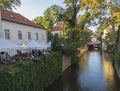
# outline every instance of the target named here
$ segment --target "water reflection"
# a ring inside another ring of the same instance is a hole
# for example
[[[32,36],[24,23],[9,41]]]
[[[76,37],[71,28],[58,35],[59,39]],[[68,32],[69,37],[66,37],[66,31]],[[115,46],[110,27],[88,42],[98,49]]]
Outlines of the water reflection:
[[[79,65],[74,65],[69,68],[65,71],[60,79],[56,80],[56,82],[52,85],[45,89],[45,91],[120,91],[120,83],[118,77],[117,77],[115,72],[112,66],[110,57],[109,56],[109,55],[103,53],[102,56],[100,52],[96,51],[88,51],[90,52],[86,52],[80,60],[79,63]]]

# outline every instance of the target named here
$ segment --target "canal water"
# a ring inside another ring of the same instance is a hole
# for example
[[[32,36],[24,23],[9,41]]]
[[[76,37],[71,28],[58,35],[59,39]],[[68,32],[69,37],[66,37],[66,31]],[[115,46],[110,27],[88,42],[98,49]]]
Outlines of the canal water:
[[[98,51],[87,51],[80,60],[78,65],[74,65],[70,67],[63,73],[62,77],[61,77],[54,82],[56,83],[54,83],[45,89],[45,91],[120,91],[120,81],[112,65],[110,56],[107,54],[101,53]]]

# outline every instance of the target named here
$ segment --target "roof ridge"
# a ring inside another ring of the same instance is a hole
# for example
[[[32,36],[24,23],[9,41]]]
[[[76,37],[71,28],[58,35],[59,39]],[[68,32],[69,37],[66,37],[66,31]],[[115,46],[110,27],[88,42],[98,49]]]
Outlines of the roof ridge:
[[[1,18],[4,20],[13,22],[21,24],[30,26],[38,28],[45,29],[44,27],[33,22],[29,19],[19,13],[9,10],[5,9],[2,8],[1,11]],[[12,16],[11,17],[11,15],[12,15]]]

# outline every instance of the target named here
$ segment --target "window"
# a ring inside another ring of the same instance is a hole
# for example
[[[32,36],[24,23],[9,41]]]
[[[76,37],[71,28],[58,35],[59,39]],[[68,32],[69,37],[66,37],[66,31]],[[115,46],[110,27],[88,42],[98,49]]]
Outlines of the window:
[[[9,29],[5,29],[5,37],[6,39],[10,39],[10,30]]]
[[[39,38],[38,37],[38,33],[35,33],[35,39],[38,40]]]
[[[22,40],[22,32],[20,31],[18,31],[18,39],[21,40]]]
[[[28,32],[28,40],[31,40],[31,32]]]
[[[44,32],[42,35],[42,39],[44,42]]]

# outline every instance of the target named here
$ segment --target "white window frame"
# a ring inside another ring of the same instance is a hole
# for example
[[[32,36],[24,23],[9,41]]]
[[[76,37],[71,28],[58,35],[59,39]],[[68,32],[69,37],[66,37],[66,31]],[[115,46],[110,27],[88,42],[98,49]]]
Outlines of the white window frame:
[[[38,33],[35,33],[35,39],[38,40],[39,40],[39,38]]]
[[[24,39],[22,37],[22,31],[18,31],[18,39],[20,40]]]
[[[8,29],[3,30],[5,31],[5,39],[10,39],[10,30]]]
[[[28,32],[28,40],[31,40],[31,32]]]

